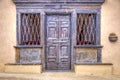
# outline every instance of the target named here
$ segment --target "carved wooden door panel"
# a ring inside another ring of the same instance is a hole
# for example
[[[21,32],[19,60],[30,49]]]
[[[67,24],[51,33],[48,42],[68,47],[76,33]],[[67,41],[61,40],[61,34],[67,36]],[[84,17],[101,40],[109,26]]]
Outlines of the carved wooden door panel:
[[[47,36],[46,41],[46,69],[49,70],[70,70],[71,68],[71,61],[70,46],[70,16],[68,15],[48,15],[47,18],[47,34],[46,38]]]

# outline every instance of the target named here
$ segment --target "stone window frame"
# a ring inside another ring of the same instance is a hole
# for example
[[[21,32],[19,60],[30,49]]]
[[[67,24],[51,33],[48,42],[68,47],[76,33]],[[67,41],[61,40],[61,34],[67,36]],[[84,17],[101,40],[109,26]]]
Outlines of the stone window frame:
[[[78,35],[76,35],[74,39],[75,41],[74,45],[76,45],[73,47],[78,48],[89,48],[87,49],[92,48],[96,48],[97,50],[97,63],[101,63],[102,62],[101,59],[101,55],[102,57],[101,53],[103,45],[102,47],[101,44],[101,30],[100,25],[101,27],[100,23],[101,19],[101,8],[89,8],[85,9],[81,8],[83,9],[76,9],[76,13],[74,17],[75,17],[75,22],[77,21],[77,14],[79,14],[84,13],[82,14],[87,13],[92,13],[96,14],[96,33],[95,33],[97,37],[96,38],[96,44],[94,45],[78,45],[76,44],[77,42],[76,38],[77,40],[76,36]],[[74,27],[75,31],[75,34],[77,34],[77,30],[76,32],[77,27],[77,23],[75,23],[74,22],[75,28]],[[75,63],[78,64],[82,64],[80,63]],[[83,64],[85,64],[84,62]]]
[[[76,9],[76,18],[74,19],[76,19],[75,23],[77,20],[77,14],[90,14],[88,13],[92,14],[90,13],[96,14],[96,34],[95,32],[96,36],[96,40],[94,41],[96,41],[95,45],[77,45],[77,44],[74,46],[83,47],[100,47],[101,43],[100,40],[101,42],[101,37],[100,39],[101,35],[100,36],[101,32],[100,34],[101,30],[100,26],[101,16],[101,8],[91,8],[87,9]],[[77,28],[77,22],[75,26],[76,26],[75,28],[77,29]],[[77,35],[77,31],[75,32]],[[74,43],[78,43],[77,42],[75,39],[76,42]]]
[[[41,45],[43,44],[37,45],[21,45],[21,14],[30,14],[28,13],[33,14],[37,14],[35,13],[40,14],[40,36],[42,37],[42,26],[41,22],[42,24],[41,19],[42,15],[41,14],[42,13],[41,10],[35,9],[17,9],[17,13],[16,11],[17,15],[15,16],[17,16],[16,20],[17,18],[17,27],[16,28],[17,32],[17,36],[16,34],[17,38],[17,46],[15,47],[43,47]],[[41,40],[40,39],[40,41],[41,41]]]

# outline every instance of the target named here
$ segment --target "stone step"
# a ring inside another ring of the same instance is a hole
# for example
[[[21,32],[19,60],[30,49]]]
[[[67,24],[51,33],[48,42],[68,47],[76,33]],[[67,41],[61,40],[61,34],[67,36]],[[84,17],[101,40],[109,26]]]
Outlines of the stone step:
[[[75,73],[78,75],[112,75],[113,69],[113,65],[110,63],[102,63],[98,64],[76,64],[74,68],[75,68]]]
[[[18,74],[14,73],[16,74],[12,73],[0,73],[0,80],[120,80],[120,76],[112,76],[114,75],[108,76],[103,75],[105,76],[82,76],[78,75],[80,76],[73,74],[75,73],[66,72],[68,73],[50,73],[36,74]]]
[[[40,65],[27,65],[13,64],[6,64],[5,67],[5,72],[10,73],[41,73],[42,72],[41,69],[42,71],[42,66]]]

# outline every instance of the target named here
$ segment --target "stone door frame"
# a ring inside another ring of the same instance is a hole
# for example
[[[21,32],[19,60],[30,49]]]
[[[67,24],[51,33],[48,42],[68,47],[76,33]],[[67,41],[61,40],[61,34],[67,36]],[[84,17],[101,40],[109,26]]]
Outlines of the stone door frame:
[[[71,23],[69,24],[71,24],[70,28],[71,26],[70,33],[71,36],[70,37],[71,42],[70,40],[71,51],[70,49],[71,55],[71,70],[69,70],[69,71],[74,71],[74,61],[76,60],[73,60],[74,58],[73,50],[74,52],[73,45],[73,41],[72,34],[73,36],[72,32],[73,34],[73,28],[72,30],[73,26],[73,20],[74,22],[73,17],[74,14],[73,13],[74,11],[70,9],[69,11],[68,9],[66,13],[66,9],[62,9],[58,10],[57,8],[57,10],[53,9],[53,11],[49,11],[49,9],[44,11],[44,16],[43,14],[44,18],[44,44],[45,46],[45,34],[47,34],[45,32],[46,28],[45,30],[46,24],[45,20],[46,22],[46,16],[51,14],[54,15],[54,14],[61,15],[66,15],[66,14],[70,15]],[[43,59],[42,63],[43,63],[42,67],[43,65],[43,71],[46,71],[45,66],[46,68],[45,61],[45,56],[44,58],[45,54],[45,51],[46,53],[45,48],[46,47],[44,46],[44,50],[42,58]],[[62,71],[68,71],[68,70],[56,70],[61,72]],[[52,70],[51,69],[51,71],[52,71]]]

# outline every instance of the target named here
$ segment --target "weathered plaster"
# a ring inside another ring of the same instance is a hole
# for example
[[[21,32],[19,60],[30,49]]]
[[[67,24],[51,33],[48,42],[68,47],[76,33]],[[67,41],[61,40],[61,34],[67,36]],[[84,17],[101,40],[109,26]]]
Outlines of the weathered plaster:
[[[16,45],[16,11],[14,3],[13,4],[12,0],[0,0],[0,63],[10,63],[15,61],[15,54],[14,47],[12,46]]]
[[[120,38],[119,40],[120,36],[120,14],[119,16],[120,10],[120,0],[106,0],[102,7],[102,11],[101,16],[102,14],[101,19],[101,42],[104,47],[103,46],[102,55],[102,61],[105,62],[109,63],[113,63],[113,73],[115,74],[119,74],[120,76]],[[116,34],[118,37],[118,41],[116,42],[110,42],[108,38],[108,37],[110,33],[116,33]]]

